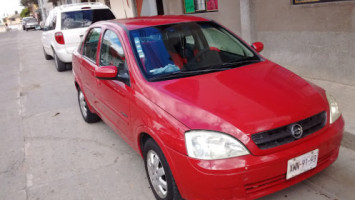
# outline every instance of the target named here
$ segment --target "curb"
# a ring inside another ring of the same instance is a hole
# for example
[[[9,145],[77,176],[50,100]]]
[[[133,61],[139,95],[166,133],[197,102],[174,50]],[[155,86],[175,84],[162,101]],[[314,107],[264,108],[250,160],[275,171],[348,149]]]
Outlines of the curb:
[[[341,145],[344,147],[354,150],[355,150],[355,134],[351,134],[351,133],[345,131],[343,134],[343,137]]]

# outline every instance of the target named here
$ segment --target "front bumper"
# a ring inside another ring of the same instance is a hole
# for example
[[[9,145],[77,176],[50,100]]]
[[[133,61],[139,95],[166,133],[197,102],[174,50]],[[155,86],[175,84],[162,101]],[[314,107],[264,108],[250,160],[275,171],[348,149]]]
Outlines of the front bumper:
[[[34,29],[39,26],[38,24],[34,24],[32,25],[25,25],[25,28],[28,29]]]
[[[262,156],[248,155],[234,158],[210,161],[192,159],[167,147],[167,152],[172,164],[172,171],[179,190],[184,199],[191,200],[246,199],[253,199],[261,197],[285,188],[304,180],[326,168],[336,160],[338,154],[343,132],[344,122],[341,117],[334,124],[329,125],[310,136],[303,142],[298,145],[276,152]],[[319,149],[319,154],[317,167],[313,169],[288,180],[286,180],[287,164],[288,160],[316,149]]]

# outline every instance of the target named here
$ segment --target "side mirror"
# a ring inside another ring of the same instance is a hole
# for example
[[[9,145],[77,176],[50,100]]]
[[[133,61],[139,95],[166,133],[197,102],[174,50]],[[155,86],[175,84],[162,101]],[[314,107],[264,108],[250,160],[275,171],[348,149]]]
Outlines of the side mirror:
[[[104,67],[99,67],[95,69],[95,77],[102,80],[116,80],[117,78],[117,74],[118,72],[117,67],[113,66],[102,66]]]
[[[264,44],[261,42],[256,42],[252,44],[252,48],[254,48],[259,54],[264,48]]]
[[[129,86],[130,86],[130,79],[126,64],[124,63],[120,63],[118,67],[119,72],[116,79],[124,83]]]

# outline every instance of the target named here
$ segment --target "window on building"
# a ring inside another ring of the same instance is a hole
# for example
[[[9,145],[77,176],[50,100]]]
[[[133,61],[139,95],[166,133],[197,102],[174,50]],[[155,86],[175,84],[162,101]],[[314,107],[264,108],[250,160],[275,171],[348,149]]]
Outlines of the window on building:
[[[350,0],[293,0],[293,4],[297,5],[300,4],[304,4],[317,3],[332,2],[348,1],[352,1]]]
[[[206,9],[206,1],[204,0],[194,0],[195,8],[196,11],[205,11]]]
[[[218,9],[218,0],[183,0],[184,6],[184,12],[187,13],[203,12],[210,11],[217,11]]]

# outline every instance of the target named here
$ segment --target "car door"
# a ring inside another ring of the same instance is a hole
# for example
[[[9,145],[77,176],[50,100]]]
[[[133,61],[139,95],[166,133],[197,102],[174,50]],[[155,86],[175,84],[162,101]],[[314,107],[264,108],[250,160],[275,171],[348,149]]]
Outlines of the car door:
[[[55,34],[56,22],[56,15],[55,10],[51,10],[49,15],[45,23],[44,32],[43,30],[42,37],[42,42],[44,49],[48,55],[53,55],[52,48],[52,41],[53,43],[55,39],[54,34]]]
[[[95,95],[96,89],[97,91],[97,86],[96,81],[99,79],[96,79],[95,74],[95,69],[97,66],[97,59],[98,49],[101,31],[101,28],[95,27],[88,31],[88,33],[83,43],[82,52],[82,56],[81,63],[79,69],[81,72],[82,79],[81,85],[82,83],[82,89],[86,97],[86,99],[89,103],[92,106],[96,109],[96,105],[97,101]]]
[[[104,117],[112,123],[117,131],[125,138],[127,138],[130,131],[129,129],[130,117],[130,102],[131,98],[132,90],[129,83],[129,79],[127,81],[109,80],[98,80],[97,83],[98,95],[97,93],[98,104],[98,108]],[[99,66],[114,66],[118,68],[118,77],[125,77],[129,78],[129,74],[127,63],[125,57],[124,49],[118,34],[114,30],[106,29],[102,36],[100,51]]]

